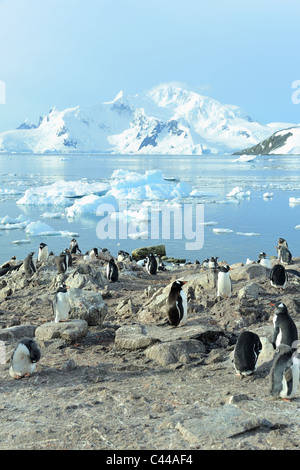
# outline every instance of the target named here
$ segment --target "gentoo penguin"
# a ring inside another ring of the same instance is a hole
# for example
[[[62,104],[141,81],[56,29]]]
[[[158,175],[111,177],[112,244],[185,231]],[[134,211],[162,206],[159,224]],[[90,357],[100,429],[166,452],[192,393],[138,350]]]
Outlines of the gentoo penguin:
[[[169,323],[170,324],[175,327],[180,326],[186,322],[187,316],[187,300],[186,293],[182,289],[182,287],[187,281],[176,280],[172,285],[168,296],[167,303],[167,312]]]
[[[107,266],[106,271],[107,275],[107,279],[112,282],[117,282],[118,280],[118,268],[116,264],[115,263],[113,258],[111,258],[108,263]]]
[[[55,295],[52,306],[53,306],[54,320],[55,323],[66,321],[68,320],[68,316],[70,311],[69,296],[68,289],[65,284],[62,284],[58,289]]]
[[[39,248],[38,254],[38,258],[37,258],[39,262],[43,262],[47,260],[48,258],[48,248],[47,244],[43,243],[40,243]]]
[[[209,259],[208,258],[206,259],[202,262],[202,266],[205,268],[208,268],[209,266]]]
[[[263,266],[269,269],[273,268],[272,267],[272,264],[270,260],[266,258],[268,257],[267,256],[265,252],[261,252],[259,255],[258,260],[257,262]]]
[[[224,266],[219,266],[218,268],[217,289],[217,297],[231,297],[231,280],[229,270],[230,272],[230,268],[229,264]]]
[[[152,275],[156,275],[157,271],[157,261],[154,255],[153,254],[149,254],[146,258],[146,269],[148,273]]]
[[[275,247],[277,251],[277,256],[279,260],[279,252],[281,247],[284,247],[288,249],[288,244],[286,240],[280,237],[278,240],[277,245],[276,247]]]
[[[274,313],[273,320],[274,329],[273,331],[272,344],[275,350],[280,344],[285,344],[292,347],[293,343],[298,340],[298,335],[297,328],[293,320],[288,313],[286,305],[280,302]]]
[[[26,376],[30,376],[33,372],[35,370],[36,364],[40,359],[41,355],[40,349],[36,342],[30,338],[25,337],[18,343],[11,357],[9,372],[10,376],[17,379]]]
[[[238,375],[247,376],[252,374],[255,370],[258,357],[262,349],[262,345],[260,339],[258,335],[252,332],[248,331],[243,331],[239,336],[237,342],[235,346],[234,351],[233,361],[236,372]]]
[[[65,252],[61,252],[60,255],[55,258],[55,262],[57,267],[58,274],[61,274],[66,272],[68,268],[67,254]]]
[[[270,372],[270,392],[273,397],[282,399],[288,401],[292,399],[295,396],[299,382],[299,369],[300,365],[299,354],[293,351],[291,347],[285,344],[281,344],[278,349],[278,352],[274,359]]]
[[[290,251],[285,246],[281,245],[279,245],[278,250],[278,257],[279,261],[285,264],[291,264],[292,259],[292,255]]]
[[[79,253],[81,253],[81,252],[80,248],[79,250],[78,241],[77,243],[76,239],[72,239],[69,246],[69,250],[71,253],[72,254],[76,254],[78,250]]]
[[[219,257],[212,257],[209,259],[208,266],[208,267],[212,269],[216,269],[218,267],[218,263],[217,261]]]
[[[26,275],[30,276],[36,272],[36,268],[34,264],[33,259],[34,252],[30,252],[24,260],[23,264],[24,266],[24,270]]]
[[[119,250],[118,252],[118,256],[117,260],[121,262],[121,261],[125,261],[124,260],[129,258],[130,261],[132,261],[132,258],[130,254],[129,253],[122,250]]]
[[[288,281],[288,275],[286,271],[285,267],[280,264],[275,264],[271,270],[270,275],[270,282],[273,287],[285,289],[286,286]]]
[[[94,259],[98,258],[98,250],[97,248],[93,248],[93,249],[89,251],[89,255],[90,259]]]
[[[71,253],[69,249],[66,249],[62,252],[67,255],[66,256],[67,269],[71,267],[73,262]]]

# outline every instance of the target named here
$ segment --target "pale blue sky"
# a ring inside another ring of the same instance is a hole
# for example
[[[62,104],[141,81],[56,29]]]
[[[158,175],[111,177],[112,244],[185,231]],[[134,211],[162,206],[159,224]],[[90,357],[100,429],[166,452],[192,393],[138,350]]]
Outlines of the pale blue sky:
[[[0,81],[6,85],[6,104],[0,104],[0,131],[15,128],[27,118],[37,122],[40,115],[45,115],[54,104],[59,109],[81,105],[90,105],[113,99],[121,89],[127,94],[141,93],[163,82],[177,82],[189,89],[216,99],[222,102],[241,106],[254,118],[264,123],[275,121],[300,123],[300,106],[292,103],[292,82],[300,79],[299,55],[300,47],[300,0],[161,0],[0,0]]]

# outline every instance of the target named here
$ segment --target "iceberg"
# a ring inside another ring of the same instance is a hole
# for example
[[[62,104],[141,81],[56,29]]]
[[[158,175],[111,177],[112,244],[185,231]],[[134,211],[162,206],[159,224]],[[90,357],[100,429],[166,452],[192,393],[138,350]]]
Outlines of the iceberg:
[[[251,232],[236,232],[237,235],[248,236],[260,236],[260,234],[259,233]]]
[[[100,195],[105,194],[108,189],[108,185],[104,183],[88,183],[85,181],[66,181],[62,180],[49,185],[27,189],[23,197],[17,201],[17,204],[22,205],[72,205],[74,199],[83,197],[90,194],[95,194]]]
[[[67,217],[72,218],[80,216],[87,214],[94,214],[99,215],[99,211],[106,206],[109,206],[116,211],[118,210],[118,203],[115,197],[107,194],[104,196],[99,196],[92,194],[75,200],[74,204],[70,207],[66,208],[66,213]]]
[[[54,229],[48,225],[39,221],[35,222],[31,222],[30,224],[28,224],[24,231],[30,235],[35,236],[42,235],[42,234],[54,232]]]
[[[292,197],[290,197],[289,200],[289,205],[291,206],[300,204],[300,198]]]
[[[239,198],[250,197],[251,194],[250,191],[246,191],[246,193],[242,188],[238,187],[234,187],[227,195],[227,198]]]
[[[0,230],[9,230],[24,229],[31,222],[22,214],[20,214],[17,218],[13,218],[7,215],[8,216],[3,217],[1,221],[0,222]]]

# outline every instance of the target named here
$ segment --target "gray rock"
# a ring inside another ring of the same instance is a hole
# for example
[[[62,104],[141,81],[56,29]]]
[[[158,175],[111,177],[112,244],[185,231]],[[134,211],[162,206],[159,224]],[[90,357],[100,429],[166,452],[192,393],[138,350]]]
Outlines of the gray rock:
[[[2,329],[0,329],[0,340],[3,341],[15,341],[19,340],[24,337],[28,337],[33,338],[37,327],[34,325],[17,325],[19,326],[14,326]]]
[[[70,311],[69,318],[72,319],[76,318],[85,320],[89,326],[101,326],[108,312],[108,308],[100,293],[99,292],[89,291],[72,287],[69,291],[69,295]]]
[[[246,285],[238,291],[238,298],[241,299],[245,299],[250,297],[252,299],[258,299],[259,293],[259,286],[254,282],[252,282]]]
[[[144,326],[140,325],[129,325],[120,328],[116,331],[115,342],[116,346],[122,349],[131,350],[144,349],[161,340],[152,336]]]
[[[35,336],[37,340],[42,341],[47,341],[59,338],[63,339],[67,341],[76,341],[82,338],[87,335],[88,329],[88,323],[84,320],[72,320],[74,321],[61,322],[57,323],[53,322],[48,322],[36,328],[35,332]]]
[[[175,341],[156,344],[146,349],[145,354],[147,358],[154,360],[163,366],[167,366],[179,362],[184,363],[188,363],[192,359],[191,355],[199,355],[205,353],[206,349],[204,344],[197,340],[190,339],[192,340],[181,340]]]
[[[183,437],[192,444],[196,444],[203,441],[203,439],[217,439],[221,441],[227,438],[230,438],[260,427],[262,421],[250,413],[241,410],[235,406],[230,404],[226,404],[220,408],[211,411],[207,410],[202,416],[192,418],[177,422],[176,427]]]
[[[259,264],[248,264],[248,265],[241,267],[237,267],[236,269],[232,269],[230,272],[230,276],[232,280],[237,281],[244,280],[248,280],[259,277],[264,276],[266,276],[268,272],[267,268]]]

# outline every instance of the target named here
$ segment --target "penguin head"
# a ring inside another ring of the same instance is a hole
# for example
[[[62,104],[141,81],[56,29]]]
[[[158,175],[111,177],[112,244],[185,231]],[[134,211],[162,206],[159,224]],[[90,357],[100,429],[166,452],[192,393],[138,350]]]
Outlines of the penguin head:
[[[39,247],[41,250],[48,245],[44,243],[40,243]]]
[[[179,291],[181,290],[183,285],[187,283],[187,281],[175,280],[177,281],[174,281],[171,287],[171,290],[175,291]]]
[[[110,264],[108,265],[114,265],[115,263],[113,258],[111,258],[108,263]]]
[[[57,290],[57,293],[67,293],[67,290],[70,288],[68,287],[64,284],[61,284]]]
[[[284,315],[288,313],[286,305],[284,303],[280,302],[280,303],[276,305],[275,314],[276,315],[280,315],[280,314]]]
[[[223,266],[221,266],[219,267],[219,271],[226,273],[230,271],[231,269],[229,265],[227,264]]]
[[[283,244],[286,240],[280,237],[278,240],[278,244]]]
[[[33,257],[35,253],[36,252],[31,252],[27,255],[30,257]]]
[[[265,252],[260,252],[258,259],[261,260],[261,259],[265,259],[267,256]]]

